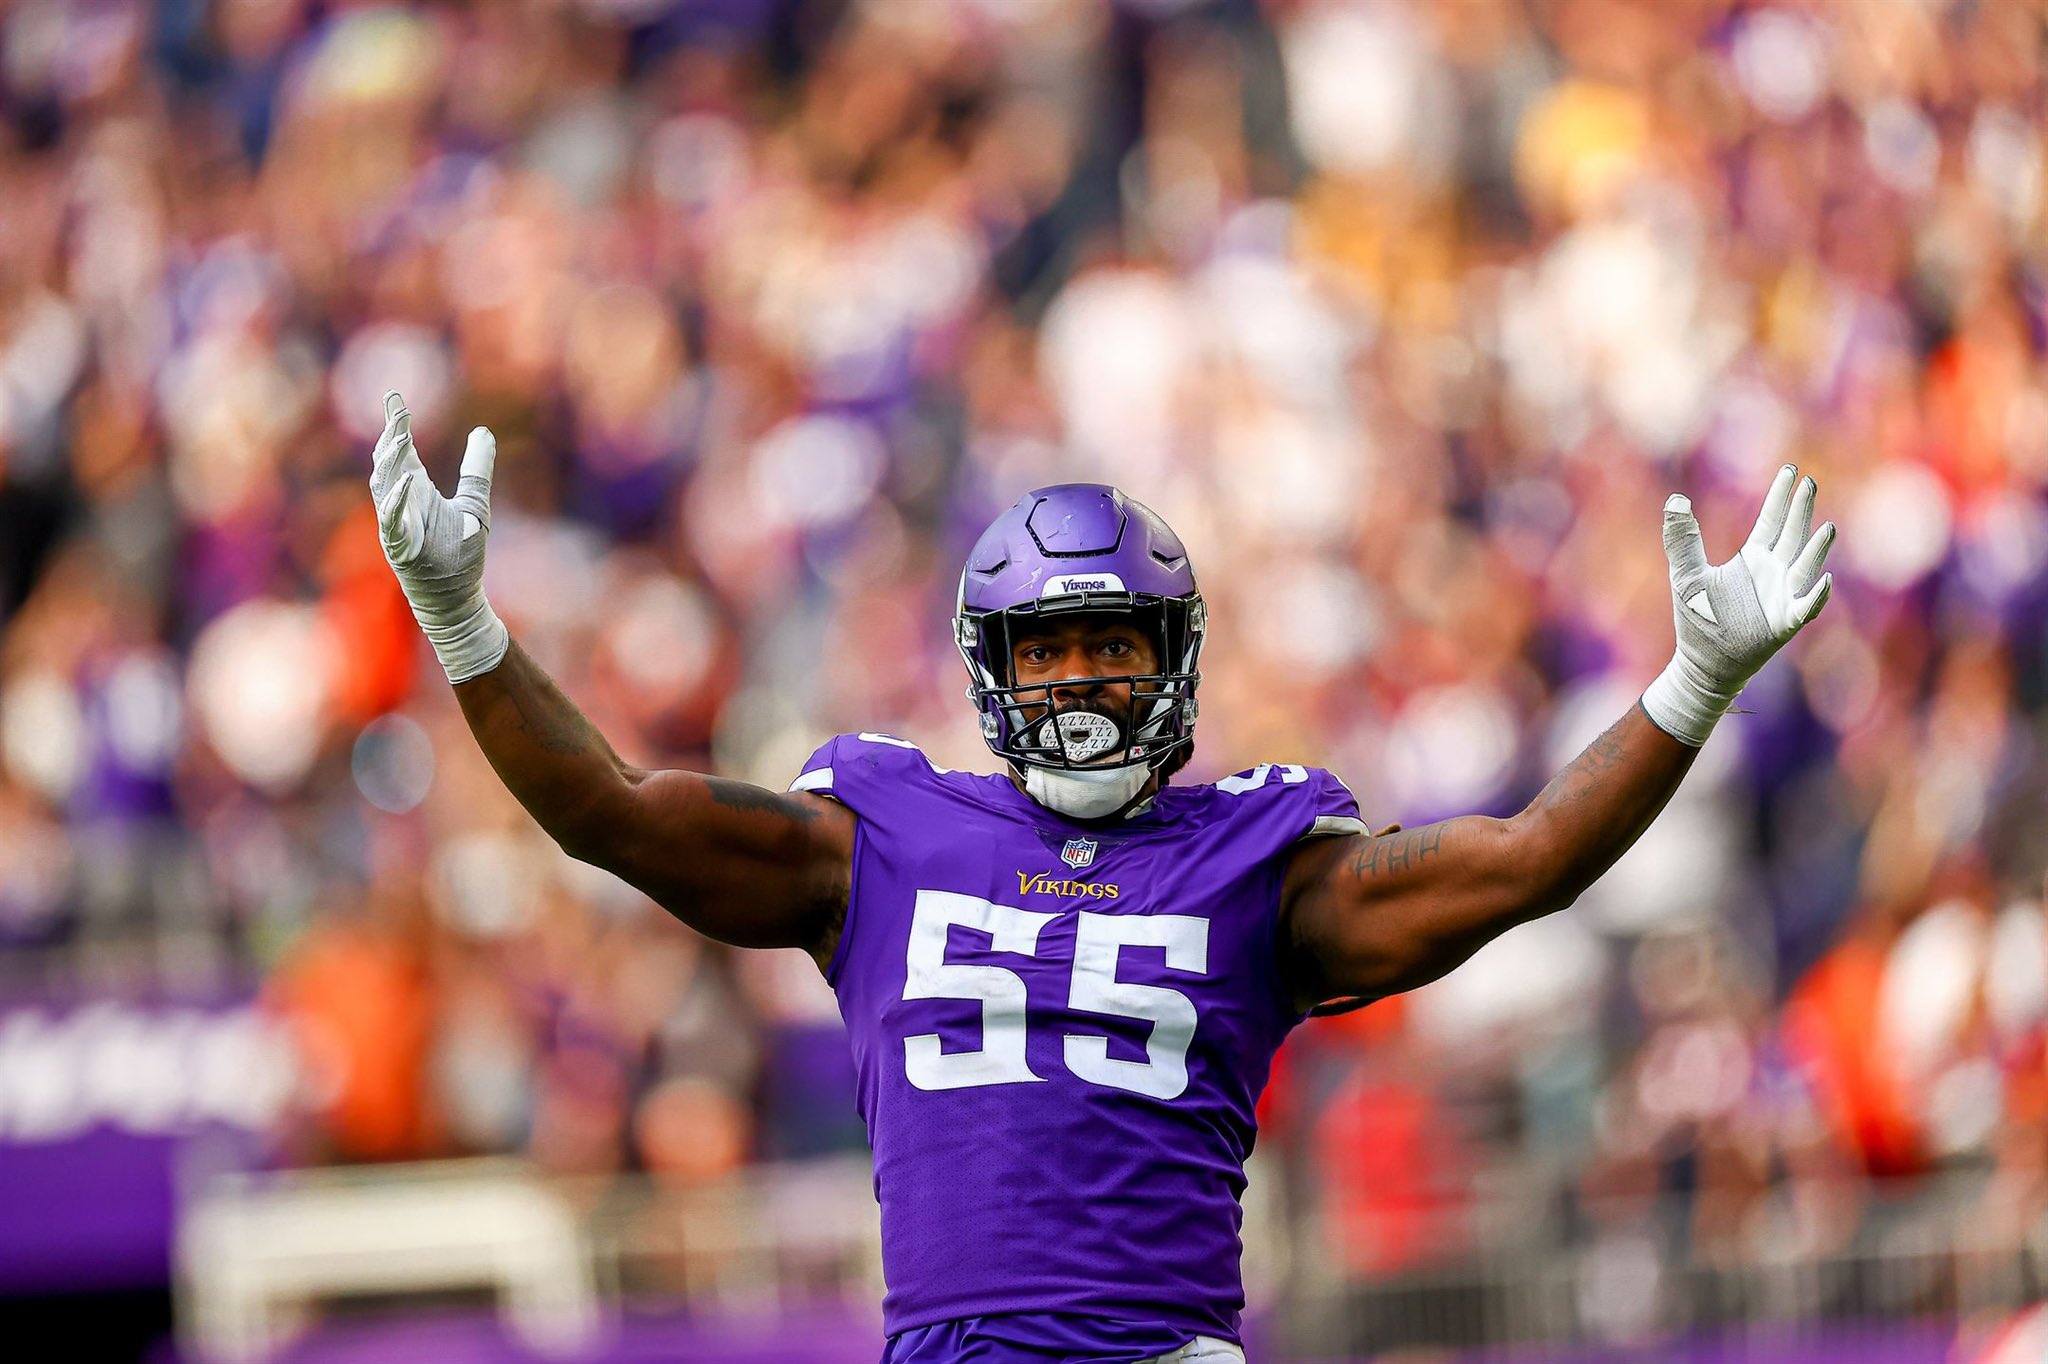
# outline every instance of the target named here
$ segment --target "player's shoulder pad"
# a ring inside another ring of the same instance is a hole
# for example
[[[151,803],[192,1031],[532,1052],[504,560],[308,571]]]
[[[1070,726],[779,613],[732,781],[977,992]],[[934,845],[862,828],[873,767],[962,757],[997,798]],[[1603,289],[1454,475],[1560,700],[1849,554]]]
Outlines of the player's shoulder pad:
[[[932,762],[914,743],[894,736],[871,732],[837,735],[815,750],[788,789],[841,797],[845,784],[907,775],[921,777],[949,772]]]
[[[1222,795],[1250,800],[1259,804],[1278,803],[1285,811],[1279,816],[1299,824],[1298,838],[1368,833],[1355,797],[1341,779],[1325,769],[1288,764],[1264,764],[1216,781],[1213,788]]]

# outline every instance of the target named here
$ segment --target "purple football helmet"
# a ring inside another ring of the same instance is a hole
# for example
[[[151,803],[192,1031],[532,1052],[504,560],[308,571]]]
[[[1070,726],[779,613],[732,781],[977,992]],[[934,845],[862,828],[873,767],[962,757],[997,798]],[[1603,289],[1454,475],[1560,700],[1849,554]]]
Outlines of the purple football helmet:
[[[1065,770],[1143,763],[1155,770],[1192,744],[1197,709],[1198,659],[1206,627],[1205,608],[1182,542],[1157,514],[1109,485],[1074,483],[1035,489],[998,517],[978,539],[961,574],[955,622],[956,639],[970,675],[969,698],[980,712],[983,736],[997,756],[1020,766]],[[1132,728],[1126,733],[1099,716],[1080,711],[1054,713],[1045,684],[1017,688],[1012,675],[1013,642],[1020,625],[1030,619],[1081,611],[1131,613],[1159,645],[1161,672],[1098,680],[1132,686]]]

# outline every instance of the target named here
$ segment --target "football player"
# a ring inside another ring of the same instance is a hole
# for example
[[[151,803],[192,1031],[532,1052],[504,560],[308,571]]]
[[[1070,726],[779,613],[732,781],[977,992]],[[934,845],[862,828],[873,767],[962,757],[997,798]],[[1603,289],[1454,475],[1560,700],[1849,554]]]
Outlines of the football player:
[[[903,738],[844,734],[820,747],[785,793],[705,774],[630,766],[508,635],[481,589],[495,443],[487,430],[472,431],[453,499],[436,491],[414,451],[406,408],[394,392],[370,477],[386,553],[492,767],[545,831],[571,855],[616,873],[703,935],[745,947],[802,947],[835,989],[853,1050],[883,1219],[885,1362],[1240,1360],[1240,1204],[1257,1100],[1280,1042],[1317,1005],[1382,997],[1437,979],[1506,928],[1569,906],[1655,818],[1746,680],[1827,601],[1831,523],[1809,536],[1816,485],[1782,468],[1740,553],[1712,566],[1686,498],[1671,496],[1662,516],[1677,630],[1675,657],[1631,708],[1512,819],[1467,817],[1373,837],[1340,780],[1312,766],[1265,765],[1209,785],[1169,785],[1193,743],[1205,610],[1186,548],[1156,514],[1112,488],[1076,483],[1032,491],[991,525],[967,557],[953,623],[984,737],[1005,770],[995,777],[941,769]]]

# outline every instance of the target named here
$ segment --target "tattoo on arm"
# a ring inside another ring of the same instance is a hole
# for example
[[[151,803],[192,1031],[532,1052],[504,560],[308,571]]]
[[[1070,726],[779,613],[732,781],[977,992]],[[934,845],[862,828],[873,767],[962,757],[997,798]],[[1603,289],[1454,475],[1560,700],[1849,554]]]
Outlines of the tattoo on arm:
[[[1351,871],[1356,878],[1364,879],[1417,867],[1439,852],[1444,830],[1442,825],[1433,825],[1394,835],[1365,839],[1352,857]]]
[[[1638,704],[1591,743],[1549,782],[1518,820],[1529,832],[1516,856],[1544,912],[1567,905],[1619,858],[1662,810],[1699,751],[1678,742],[1658,729]]]
[[[777,817],[802,827],[806,838],[825,831],[814,828],[825,815],[820,802],[778,792],[740,781],[706,775],[704,781],[713,804],[734,812]],[[809,902],[822,907],[822,920],[810,942],[802,944],[821,972],[827,971],[843,931],[851,892],[850,864],[834,863],[829,865],[830,877],[814,879],[809,886]]]
[[[1638,706],[1585,748],[1523,812],[1509,819],[1470,815],[1408,831],[1354,839],[1326,861],[1309,862],[1288,940],[1296,1001],[1305,1008],[1338,995],[1379,996],[1403,991],[1438,978],[1507,928],[1569,905],[1623,853],[1662,808],[1698,752],[1658,730]]]
[[[750,783],[708,775],[704,778],[714,803],[726,809],[750,813],[771,814],[809,824],[819,819],[819,811],[807,801],[793,799]]]
[[[1585,802],[1608,776],[1627,760],[1626,744],[1613,727],[1593,741],[1579,756],[1548,783],[1537,799],[1537,806],[1576,806]]]

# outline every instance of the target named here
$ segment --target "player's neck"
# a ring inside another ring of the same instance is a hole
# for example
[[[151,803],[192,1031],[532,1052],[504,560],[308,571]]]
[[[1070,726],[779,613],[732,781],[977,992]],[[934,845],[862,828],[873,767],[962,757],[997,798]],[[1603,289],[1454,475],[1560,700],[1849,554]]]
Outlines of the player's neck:
[[[1030,794],[1024,775],[1016,766],[1006,768],[1006,774],[1014,787],[1034,804],[1064,818],[1087,824],[1110,825],[1141,816],[1150,810],[1162,785],[1159,774],[1154,771],[1140,790],[1124,807],[1107,815],[1096,818],[1085,818],[1049,808]]]

